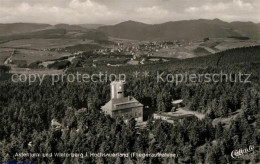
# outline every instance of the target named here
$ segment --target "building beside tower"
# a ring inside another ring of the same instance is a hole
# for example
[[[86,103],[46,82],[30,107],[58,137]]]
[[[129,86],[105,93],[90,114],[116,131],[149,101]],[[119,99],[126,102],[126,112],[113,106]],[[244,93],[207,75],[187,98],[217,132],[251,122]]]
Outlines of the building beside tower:
[[[111,96],[111,100],[108,102],[103,106],[101,108],[104,113],[109,115],[113,118],[119,117],[123,117],[124,121],[127,122],[128,122],[129,119],[133,118],[138,122],[142,122],[143,120],[143,104],[142,104],[135,99],[135,98],[131,96],[125,97],[124,94],[124,82],[122,81],[114,81],[110,83]]]

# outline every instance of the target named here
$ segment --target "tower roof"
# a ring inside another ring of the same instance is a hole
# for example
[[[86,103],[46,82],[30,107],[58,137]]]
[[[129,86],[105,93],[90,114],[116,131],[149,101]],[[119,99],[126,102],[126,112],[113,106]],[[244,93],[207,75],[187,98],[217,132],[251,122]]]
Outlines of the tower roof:
[[[111,85],[120,84],[125,84],[125,81],[121,80],[119,81],[113,81],[109,84]]]

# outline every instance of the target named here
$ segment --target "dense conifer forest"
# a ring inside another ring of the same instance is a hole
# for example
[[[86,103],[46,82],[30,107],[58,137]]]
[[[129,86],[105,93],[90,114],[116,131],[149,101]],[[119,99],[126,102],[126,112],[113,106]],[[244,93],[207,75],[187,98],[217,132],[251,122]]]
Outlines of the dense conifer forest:
[[[128,75],[126,80],[126,95],[132,95],[139,101],[149,108],[164,112],[170,111],[172,107],[172,100],[183,99],[186,107],[191,110],[206,114],[205,118],[201,120],[195,117],[171,124],[161,120],[153,120],[150,116],[148,119],[147,128],[143,129],[134,128],[136,123],[133,119],[126,125],[121,118],[115,120],[103,114],[100,109],[110,98],[109,81],[97,83],[80,83],[58,82],[51,86],[51,79],[47,78],[40,86],[37,82],[31,85],[24,83],[14,83],[9,80],[0,81],[0,161],[24,161],[44,163],[150,163],[260,163],[260,151],[255,148],[255,152],[238,159],[233,159],[230,154],[234,149],[246,148],[250,145],[259,146],[260,142],[260,74],[260,46],[233,49],[207,56],[188,59],[173,59],[166,62],[155,63],[133,66],[110,67],[101,65],[96,67],[81,67],[85,63],[92,59],[94,55],[90,52],[84,53],[78,62],[69,66],[68,73],[82,72],[93,73],[106,70],[107,73],[124,73]],[[235,75],[240,72],[250,74],[250,83],[226,82],[210,83],[198,82],[194,83],[188,82],[177,84],[163,81],[157,82],[156,77],[158,71],[172,73],[218,73],[223,72]],[[178,158],[62,158],[54,157],[50,158],[20,157],[14,156],[18,152],[37,152],[42,153],[53,152],[74,153],[89,152],[98,152],[111,153],[115,152],[166,153],[178,153]],[[217,119],[226,119],[231,117],[236,113],[240,113],[225,125],[220,121],[216,124],[212,123]],[[135,71],[143,72],[148,70],[149,76],[136,78],[132,77]],[[51,128],[51,122],[54,118],[62,125],[59,130]]]

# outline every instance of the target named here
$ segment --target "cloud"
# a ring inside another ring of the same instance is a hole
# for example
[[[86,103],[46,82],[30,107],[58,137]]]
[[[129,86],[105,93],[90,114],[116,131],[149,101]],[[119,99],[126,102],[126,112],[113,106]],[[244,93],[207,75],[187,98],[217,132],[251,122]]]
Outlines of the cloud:
[[[100,21],[104,22],[107,19],[115,18],[117,13],[113,11],[112,13],[105,5],[103,5],[95,2],[91,0],[82,1],[78,0],[72,0],[65,6],[58,6],[47,4],[31,4],[24,2],[16,6],[4,7],[0,6],[0,11],[1,19],[5,22],[13,22],[21,20],[24,22],[35,22],[39,23],[43,22],[52,23],[69,23],[73,24],[89,22],[96,22]]]
[[[76,11],[82,14],[90,14],[94,16],[105,16],[102,14],[107,14],[111,15],[112,14],[108,9],[106,6],[102,5],[90,0],[83,1],[83,2],[79,0],[73,0],[69,3],[68,8],[68,9],[72,11]]]
[[[54,24],[61,23],[75,24],[84,23],[91,23],[112,24],[131,19],[138,21],[142,21],[146,23],[161,23],[167,21],[171,21],[185,19],[205,18],[209,19],[218,18],[228,21],[234,21],[238,20],[245,21],[253,21],[260,22],[260,0],[198,0],[194,1],[188,0],[133,0],[126,0],[14,0],[10,1],[6,0],[2,0],[0,7],[0,22],[6,23],[13,22],[25,22],[48,23]]]
[[[139,16],[138,21],[142,21],[146,23],[152,23],[151,20],[153,20],[157,22],[157,21],[166,17],[166,19],[169,15],[169,12],[168,11],[157,6],[153,6],[149,7],[140,7],[136,9],[134,15],[132,15],[132,19],[136,18],[137,16],[138,18]]]
[[[237,6],[242,9],[249,10],[253,9],[253,8],[252,4],[248,2],[244,2],[241,0],[233,0],[233,3]]]
[[[199,7],[194,7],[194,6],[186,8],[185,11],[185,12],[193,14],[205,12],[207,13],[218,12],[223,11],[229,8],[229,5],[223,3],[220,3],[216,4],[206,4]]]
[[[150,17],[157,16],[166,16],[169,12],[166,10],[162,9],[157,6],[153,6],[151,7],[143,7],[137,8],[136,12],[138,13],[136,14],[142,14],[146,15]]]
[[[238,10],[251,10],[253,9],[253,5],[251,3],[247,2],[248,3],[241,1],[243,0],[232,0],[234,1],[219,2],[215,4],[216,3],[208,3],[201,6],[197,7],[192,6],[185,9],[185,12],[195,13],[196,12],[205,12],[203,11],[210,12],[216,12],[228,10],[233,10],[231,11]]]
[[[185,9],[186,12],[193,13],[199,11],[199,8],[197,7],[189,7]]]
[[[254,0],[244,0],[246,1],[238,0],[230,0],[222,1],[220,0],[220,1],[213,3],[213,1],[206,1],[209,3],[205,3],[201,5],[195,5],[187,7],[186,7],[184,11],[192,16],[198,18],[205,18],[207,19],[218,18],[222,19],[226,21],[254,21],[259,22],[260,20],[260,13],[258,9],[259,9],[260,5],[260,1]]]

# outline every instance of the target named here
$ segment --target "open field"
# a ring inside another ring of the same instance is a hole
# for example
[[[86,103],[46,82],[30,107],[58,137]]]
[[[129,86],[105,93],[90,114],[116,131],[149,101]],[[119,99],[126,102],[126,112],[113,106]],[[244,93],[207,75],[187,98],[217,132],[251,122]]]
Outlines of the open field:
[[[17,52],[13,55],[12,60],[24,60],[29,64],[36,61],[43,61],[56,59],[64,56],[68,56],[71,55],[71,54],[67,52],[63,52],[47,51],[41,51],[26,49],[20,49],[15,51]]]
[[[68,52],[67,48],[73,47],[81,45],[87,45],[91,46],[92,45],[98,47],[96,43],[94,41],[85,39],[69,39],[65,38],[49,39],[42,39],[37,38],[33,39],[26,39],[14,40],[0,44],[0,64],[4,64],[4,60],[6,60],[12,53],[15,49],[15,54],[10,58],[13,62],[16,65],[23,64],[23,65],[27,64],[27,65],[36,61],[47,61],[57,59],[62,57],[72,55],[70,54],[72,53]],[[62,49],[62,51],[58,50]],[[59,51],[54,51],[57,50]]]
[[[93,50],[104,50],[106,56],[101,58],[95,57],[90,60],[95,60],[95,64],[100,65],[109,65],[126,64],[127,62],[132,65],[143,64],[142,58],[146,55],[153,57],[144,63],[149,63],[149,61],[159,61],[160,58],[175,58],[181,59],[190,58],[212,54],[228,49],[232,48],[245,46],[260,45],[260,41],[254,40],[240,40],[236,38],[209,38],[209,40],[196,40],[186,41],[182,40],[178,41],[176,40],[168,44],[164,42],[140,41],[125,39],[110,38],[109,41],[97,41],[85,39],[67,38],[44,39],[40,38],[34,38],[32,39],[23,39],[10,41],[0,44],[0,64],[4,64],[4,62],[7,58],[11,59],[5,64],[12,64],[11,67],[26,67],[30,64],[37,61],[41,61],[41,65],[46,68],[49,64],[53,64],[55,59],[58,59],[65,56],[69,56],[76,53]],[[110,49],[117,50],[125,57],[119,59],[118,57],[111,56]],[[140,57],[136,60],[130,60],[130,57],[135,55]],[[70,58],[71,63],[74,58]],[[11,56],[12,52],[16,52],[15,53]],[[128,57],[124,55],[131,55]],[[166,61],[166,59],[161,60]]]
[[[161,49],[156,52],[155,52],[153,56],[159,57],[176,58],[182,59],[196,57],[196,55],[193,51],[198,47],[199,47],[200,42],[188,42],[190,43],[184,42],[186,43],[179,43],[178,45],[170,46],[167,48]]]
[[[200,54],[195,52],[196,49],[200,48],[205,49],[205,52],[208,51],[208,54],[212,54],[229,49],[241,47],[247,47],[251,46],[260,45],[260,41],[258,40],[240,40],[232,38],[210,38],[210,40],[203,42],[199,41],[191,42],[188,44],[179,46],[175,46],[164,49],[160,49],[152,55],[158,57],[177,58],[182,59],[195,57],[200,56],[206,54]]]
[[[225,41],[221,43],[214,47],[217,49],[221,51],[234,48],[243,47],[247,47],[257,45],[259,45],[260,43],[259,41],[235,41],[227,42],[229,41]]]
[[[202,43],[201,46],[206,47],[208,47],[216,51],[221,51],[233,48],[244,47],[252,46],[256,45],[260,45],[260,41],[258,40],[240,40],[232,38],[209,38],[211,39],[206,42]]]
[[[157,51],[159,52],[155,52],[153,56],[158,57],[163,57],[178,58],[182,59],[183,58],[188,58],[195,57],[195,56],[192,52],[192,50],[188,47],[177,47],[175,48],[164,49]]]
[[[64,70],[47,69],[40,69],[34,70],[26,68],[20,68],[14,67],[13,66],[12,71],[9,72],[19,74],[26,74],[24,75],[31,74],[47,75],[57,74],[61,74],[64,73]]]
[[[0,48],[16,48],[31,49],[35,49],[40,50],[56,48],[63,48],[79,44],[86,44],[93,43],[93,41],[85,39],[86,40],[78,39],[68,39],[64,38],[52,39],[39,39],[35,38],[37,39],[27,39],[15,40],[7,42],[0,44]]]
[[[5,63],[3,62],[11,55],[13,51],[12,50],[8,50],[0,49],[0,65]]]

